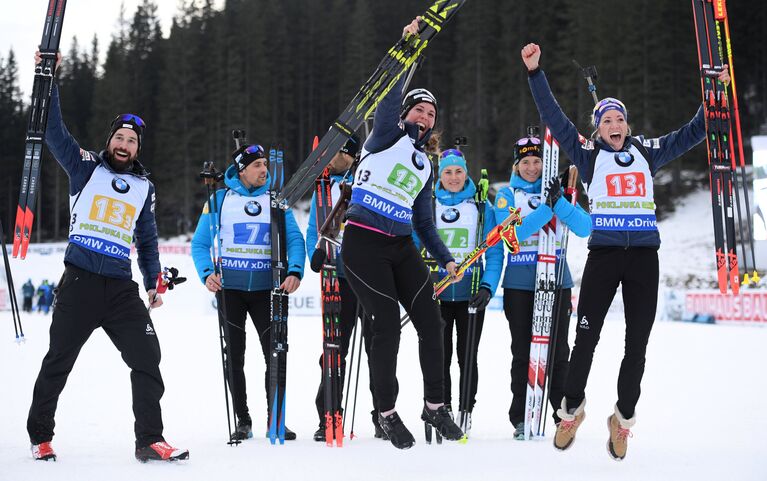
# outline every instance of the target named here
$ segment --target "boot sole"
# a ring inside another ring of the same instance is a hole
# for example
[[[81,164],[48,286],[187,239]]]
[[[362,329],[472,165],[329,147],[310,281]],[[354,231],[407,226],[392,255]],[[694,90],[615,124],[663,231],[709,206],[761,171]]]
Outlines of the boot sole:
[[[614,460],[618,462],[622,461],[625,459],[625,455],[621,457],[614,453],[612,446],[611,435],[609,438],[608,436],[607,446],[607,450],[610,457]],[[608,416],[607,421],[608,432],[610,432],[610,418],[613,416]]]
[[[137,456],[137,460],[142,463],[146,463],[150,461],[154,461],[175,462],[181,460],[187,460],[189,457],[189,451],[185,451],[176,456],[165,459],[155,457],[147,456],[140,456],[142,457]]]

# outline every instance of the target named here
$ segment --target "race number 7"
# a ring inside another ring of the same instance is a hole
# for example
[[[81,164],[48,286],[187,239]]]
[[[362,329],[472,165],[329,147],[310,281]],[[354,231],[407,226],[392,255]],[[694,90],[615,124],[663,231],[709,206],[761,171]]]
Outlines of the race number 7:
[[[631,173],[624,173],[607,175],[607,185],[608,195],[612,197],[633,196],[644,196],[646,193],[645,177],[643,172],[633,172]]]

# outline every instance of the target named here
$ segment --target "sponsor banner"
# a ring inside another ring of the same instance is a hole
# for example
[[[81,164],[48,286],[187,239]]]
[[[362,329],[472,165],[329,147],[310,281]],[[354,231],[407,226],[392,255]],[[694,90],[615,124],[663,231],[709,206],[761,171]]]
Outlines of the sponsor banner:
[[[130,252],[129,248],[96,237],[86,236],[78,234],[72,234],[70,238],[70,242],[81,246],[92,251],[101,253],[110,257],[128,259]]]
[[[739,295],[722,294],[716,290],[692,290],[685,292],[684,298],[683,319],[692,319],[698,316],[713,316],[716,322],[741,322],[756,325],[767,325],[767,290],[741,290]]]
[[[656,223],[656,215],[619,215],[597,214],[591,214],[594,230],[621,231],[653,231],[657,230]]]
[[[373,193],[358,187],[352,191],[352,203],[362,204],[367,208],[389,219],[403,223],[410,223],[412,218],[412,210],[407,207],[399,205]]]

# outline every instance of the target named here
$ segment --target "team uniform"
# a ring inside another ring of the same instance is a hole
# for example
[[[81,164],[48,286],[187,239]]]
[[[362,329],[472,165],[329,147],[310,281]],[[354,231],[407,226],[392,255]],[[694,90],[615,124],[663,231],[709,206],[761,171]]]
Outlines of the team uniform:
[[[215,192],[215,201],[219,209],[218,229],[221,246],[222,279],[223,289],[216,294],[220,319],[229,325],[229,347],[231,351],[231,365],[233,378],[229,380],[235,413],[239,421],[236,436],[240,438],[251,437],[251,419],[247,402],[244,368],[246,340],[245,320],[249,314],[258,334],[266,366],[264,381],[267,408],[271,408],[268,401],[271,310],[271,292],[272,284],[269,187],[271,179],[267,173],[266,184],[260,187],[248,188],[239,180],[237,167],[233,165],[226,169],[224,181],[226,187]],[[211,246],[210,223],[215,219],[208,211],[207,204],[198,222],[191,244],[194,263],[202,283],[214,272],[215,268],[210,252]],[[302,278],[305,259],[304,240],[292,212],[285,212],[288,262],[287,274]],[[295,439],[295,434],[286,432],[286,439]],[[226,320],[223,311],[224,304],[226,308]]]
[[[523,434],[526,392],[532,333],[532,321],[534,306],[539,230],[556,216],[557,270],[561,261],[560,254],[562,231],[566,225],[576,236],[585,237],[590,233],[590,220],[588,214],[579,206],[572,206],[563,195],[558,199],[553,210],[544,201],[541,178],[533,182],[526,181],[518,173],[513,173],[508,187],[501,188],[496,196],[496,216],[501,216],[511,208],[520,208],[523,222],[516,230],[520,245],[520,251],[517,255],[507,254],[503,281],[504,297],[504,309],[511,335],[511,381],[512,401],[509,411],[509,420],[518,430],[518,434]],[[571,290],[573,283],[570,271],[565,258],[562,284],[557,291],[555,303],[560,309],[552,314],[552,331],[556,329],[555,345],[550,348],[555,352],[550,370],[551,384],[549,399],[555,411],[559,407],[568,364],[568,330],[571,311]],[[555,422],[559,422],[559,418],[554,411],[553,415]]]
[[[702,106],[691,121],[678,130],[658,138],[647,139],[642,136],[627,136],[622,149],[616,152],[602,139],[587,140],[579,135],[576,128],[564,114],[552,94],[544,73],[537,69],[529,73],[529,85],[541,116],[577,168],[587,188],[593,230],[588,243],[589,253],[583,276],[578,305],[576,337],[564,390],[565,398],[560,415],[576,409],[581,416],[585,399],[585,390],[594,352],[605,317],[619,284],[622,285],[626,326],[625,350],[618,379],[618,398],[613,419],[619,420],[626,431],[634,424],[636,407],[640,394],[640,383],[644,372],[646,347],[655,317],[659,276],[657,251],[661,243],[656,224],[653,191],[653,177],[661,167],[701,142],[705,136],[705,122]],[[605,107],[625,112],[625,107],[616,104],[614,99],[604,99],[614,103]]]

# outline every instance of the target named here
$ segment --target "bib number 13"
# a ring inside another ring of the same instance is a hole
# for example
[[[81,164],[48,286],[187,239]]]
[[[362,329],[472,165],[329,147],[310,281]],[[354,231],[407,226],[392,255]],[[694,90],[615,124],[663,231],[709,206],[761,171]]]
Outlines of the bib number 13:
[[[638,196],[642,197],[646,195],[645,175],[641,172],[634,172],[632,173],[614,174],[606,176],[608,195],[612,197],[623,197]]]
[[[398,163],[391,172],[388,177],[387,180],[389,184],[400,188],[413,198],[415,198],[421,190],[423,185],[421,180],[416,175],[403,165]]]
[[[103,196],[95,195],[89,214],[90,219],[102,222],[127,230],[131,228],[132,222],[135,216],[135,208],[131,205],[121,201]]]

